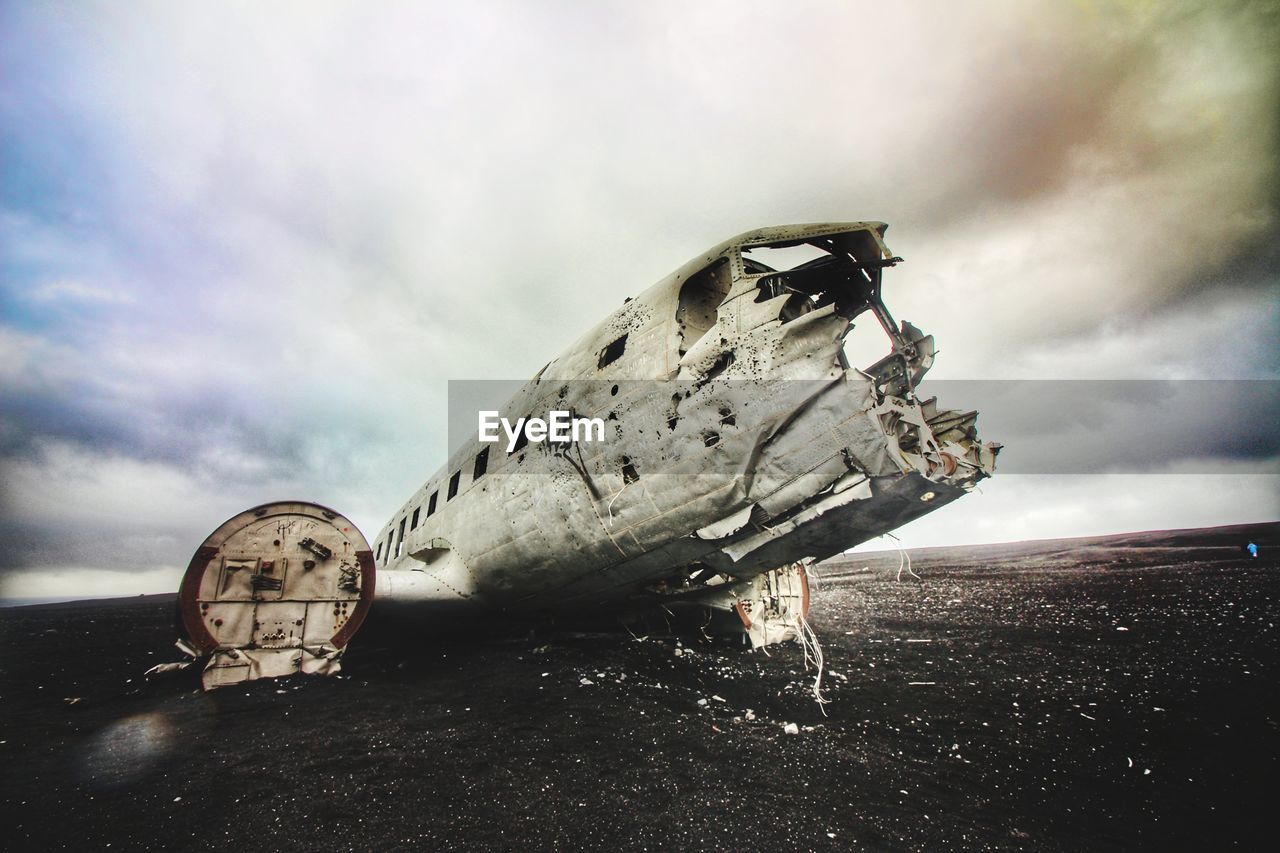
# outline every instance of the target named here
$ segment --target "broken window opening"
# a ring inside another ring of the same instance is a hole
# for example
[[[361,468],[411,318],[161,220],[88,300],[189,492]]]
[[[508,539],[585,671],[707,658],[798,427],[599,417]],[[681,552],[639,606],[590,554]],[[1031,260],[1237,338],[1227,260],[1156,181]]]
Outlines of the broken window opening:
[[[722,257],[709,266],[687,279],[680,289],[676,318],[681,340],[679,355],[683,356],[701,338],[716,325],[718,318],[718,309],[732,286],[727,257]]]
[[[399,524],[397,544],[396,546],[395,553],[396,558],[400,558],[403,548],[407,518],[402,518]]]
[[[460,480],[460,471],[453,474],[450,479],[447,493],[446,500],[450,500],[455,497],[458,491]]]
[[[719,433],[712,431],[708,431],[703,435],[704,445],[710,447],[714,446],[719,443],[720,439]]]
[[[438,495],[438,489],[431,494],[428,502],[427,513],[428,517],[432,515],[436,510]]]
[[[598,369],[601,369],[610,364],[618,360],[622,355],[625,349],[628,334],[623,334],[603,349],[599,357],[598,364]]]
[[[624,480],[624,485],[628,485],[639,480],[639,475],[635,466],[630,457],[624,456],[620,460],[622,464],[621,468]]]
[[[882,259],[874,242],[868,243],[865,232],[853,234],[750,248],[743,251],[743,266],[748,275],[761,276],[754,302],[759,303],[791,294],[779,310],[779,320],[789,323],[817,308],[834,304],[837,315],[849,319],[878,304],[881,269],[901,259]]]
[[[787,271],[818,260],[831,257],[831,251],[809,242],[802,241],[797,243],[778,243],[767,245],[745,247],[742,252],[744,266],[748,268],[748,272],[752,273],[751,267],[764,268],[759,271]],[[821,242],[830,244],[829,238],[820,238]]]
[[[421,507],[416,507],[413,513],[411,522],[410,529],[413,530],[418,526],[420,514]]]
[[[862,315],[860,319],[851,325],[843,343],[843,351],[849,364],[865,372],[871,367],[893,351],[893,342],[885,333],[883,328],[870,313]]]
[[[485,447],[476,455],[473,472],[473,482],[483,476],[486,472],[489,452],[489,448]]]
[[[379,542],[376,547],[375,560],[381,560],[383,545],[386,543]]]

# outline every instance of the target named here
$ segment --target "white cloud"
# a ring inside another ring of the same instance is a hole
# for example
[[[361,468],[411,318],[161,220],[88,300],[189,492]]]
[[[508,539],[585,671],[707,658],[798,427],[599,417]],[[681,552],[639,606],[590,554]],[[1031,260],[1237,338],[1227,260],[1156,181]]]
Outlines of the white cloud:
[[[91,285],[81,281],[71,280],[55,280],[38,285],[29,295],[31,299],[41,302],[92,302],[129,303],[134,301],[133,296],[125,292]]]

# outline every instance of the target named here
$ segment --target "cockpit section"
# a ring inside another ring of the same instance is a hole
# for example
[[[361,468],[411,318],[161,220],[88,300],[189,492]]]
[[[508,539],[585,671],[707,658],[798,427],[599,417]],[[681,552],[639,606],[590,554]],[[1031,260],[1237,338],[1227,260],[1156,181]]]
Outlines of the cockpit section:
[[[759,303],[787,294],[791,297],[784,306],[780,319],[789,322],[810,311],[832,304],[839,316],[850,319],[868,309],[874,310],[880,302],[881,273],[884,268],[898,263],[902,259],[888,255],[871,231],[863,230],[813,238],[744,246],[741,252],[741,263],[745,278],[754,279],[757,292],[755,301]]]
[[[832,233],[829,225],[757,231],[739,243],[724,247],[716,259],[686,279],[681,285],[675,319],[681,375],[688,375],[690,365],[714,365],[716,352],[753,329],[778,328],[783,338],[793,334],[790,325],[801,327],[819,319],[844,341],[855,327],[878,326],[888,339],[888,353],[878,347],[874,362],[853,364],[887,394],[908,395],[933,363],[934,340],[908,323],[896,323],[881,296],[883,270],[902,262],[888,250],[881,238],[882,225],[858,222],[856,226]],[[842,345],[835,348],[834,360],[842,370],[851,368]],[[709,334],[718,327],[719,335]]]

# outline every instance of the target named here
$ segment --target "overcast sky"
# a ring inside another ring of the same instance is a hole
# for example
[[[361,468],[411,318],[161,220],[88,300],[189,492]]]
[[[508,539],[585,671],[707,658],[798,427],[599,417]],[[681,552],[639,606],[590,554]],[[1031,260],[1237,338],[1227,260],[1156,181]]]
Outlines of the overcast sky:
[[[940,352],[933,376],[948,379],[1280,379],[1280,261],[1276,171],[1280,110],[1280,21],[1271,2],[706,3],[702,2],[0,4],[0,476],[0,598],[173,591],[195,546],[226,517],[265,500],[299,497],[343,510],[370,536],[444,459],[446,380],[527,378],[609,311],[706,248],[750,227],[796,222],[869,219],[889,221],[888,245],[907,262],[886,274],[885,296],[895,314],[936,335]],[[1173,442],[1167,461],[1074,476],[1011,473],[898,534],[910,546],[1273,520],[1280,516],[1274,424],[1245,428],[1246,446]],[[1204,421],[1225,427],[1256,409],[1231,407]],[[986,437],[1009,442],[999,415],[978,421]]]

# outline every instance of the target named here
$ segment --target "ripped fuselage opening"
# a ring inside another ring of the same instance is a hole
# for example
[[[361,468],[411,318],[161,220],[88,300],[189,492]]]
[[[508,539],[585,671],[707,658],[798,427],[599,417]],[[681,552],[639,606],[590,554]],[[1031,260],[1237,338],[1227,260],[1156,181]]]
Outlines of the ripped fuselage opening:
[[[727,257],[721,257],[702,271],[695,274],[685,281],[680,290],[676,315],[678,330],[681,339],[679,353],[681,357],[709,331],[716,325],[719,307],[728,294],[732,283]]]

